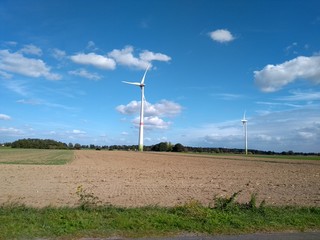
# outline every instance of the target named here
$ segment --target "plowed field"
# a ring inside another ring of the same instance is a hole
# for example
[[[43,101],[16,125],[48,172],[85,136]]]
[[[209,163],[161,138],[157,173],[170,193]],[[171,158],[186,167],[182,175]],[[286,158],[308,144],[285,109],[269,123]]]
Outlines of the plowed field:
[[[320,161],[271,159],[240,156],[213,156],[166,153],[107,151],[94,151],[80,150],[75,152],[74,159],[71,163],[64,165],[10,165],[4,164],[0,165],[0,203],[15,202],[37,207],[51,206],[72,206],[78,204],[79,196],[75,193],[80,185],[87,192],[99,198],[102,202],[120,206],[141,206],[150,205],[171,206],[183,203],[194,199],[208,205],[217,196],[229,196],[238,191],[242,190],[237,199],[242,202],[248,201],[253,193],[257,194],[258,203],[264,199],[269,205],[287,205],[320,206]]]

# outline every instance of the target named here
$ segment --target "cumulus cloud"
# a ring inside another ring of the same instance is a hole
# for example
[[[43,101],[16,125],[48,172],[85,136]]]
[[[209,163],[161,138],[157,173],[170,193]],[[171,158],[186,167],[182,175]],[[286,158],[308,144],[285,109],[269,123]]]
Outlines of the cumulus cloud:
[[[155,129],[153,128],[162,129],[167,129],[172,123],[167,121],[161,118],[169,117],[173,117],[177,115],[182,111],[182,106],[174,102],[166,100],[161,100],[159,103],[153,104],[147,102],[145,103],[144,120],[144,126],[148,129]],[[140,106],[141,102],[139,101],[132,101],[126,105],[120,105],[115,108],[119,113],[127,115],[135,115],[139,114],[140,110]],[[132,122],[137,128],[139,125],[139,121],[140,119],[138,115]]]
[[[160,53],[154,53],[150,51],[146,50],[139,54],[139,58],[133,55],[134,49],[132,46],[127,46],[123,49],[119,50],[120,49],[115,49],[108,54],[108,56],[113,58],[118,63],[122,65],[123,65],[140,69],[144,69],[149,65],[151,61],[164,61],[166,62],[171,60],[172,59],[168,56],[164,54]]]
[[[154,53],[147,50],[143,51],[143,52],[139,54],[141,60],[149,62],[152,61],[156,60],[159,61],[164,61],[166,62],[171,60],[171,57],[168,56],[164,54],[160,53]]]
[[[95,73],[91,73],[84,69],[78,69],[76,70],[67,72],[72,75],[81,77],[86,78],[92,80],[100,80],[101,78],[101,76],[99,74]]]
[[[5,114],[0,114],[0,120],[10,120],[11,118],[11,117]]]
[[[182,106],[174,102],[166,100],[162,100],[158,103],[152,104],[148,102],[145,103],[145,107],[144,112],[145,116],[157,116],[172,117],[178,115],[182,110]],[[120,105],[116,107],[116,110],[122,114],[128,115],[132,115],[138,113],[139,113],[140,109],[141,101],[131,101],[129,104],[125,105]]]
[[[115,69],[116,65],[115,61],[112,59],[105,56],[100,55],[93,53],[89,53],[87,54],[83,53],[79,53],[69,57],[75,63],[85,65],[90,65],[99,68],[104,69],[111,70]]]
[[[30,45],[24,45],[24,46],[19,52],[21,53],[40,56],[42,55],[42,50],[34,45],[32,44],[28,44]]]
[[[114,58],[117,63],[128,66],[135,67],[141,69],[145,69],[149,64],[149,63],[133,56],[133,51],[134,51],[132,46],[128,46],[121,50],[115,49],[108,54],[108,56]]]
[[[167,122],[157,116],[150,116],[148,117],[144,117],[144,124],[143,124],[145,129],[166,129],[170,126],[171,122]],[[137,127],[139,127],[140,122],[140,118],[138,117],[137,117],[131,122]]]
[[[301,56],[277,65],[268,65],[259,71],[254,71],[254,78],[255,82],[260,89],[265,92],[273,92],[279,90],[286,85],[291,83],[297,80],[306,80],[314,83],[315,84],[320,84],[320,56],[314,56],[308,57]]]
[[[119,113],[127,115],[132,115],[138,113],[140,110],[140,106],[141,102],[139,101],[132,101],[126,105],[120,105],[116,107],[116,109]]]
[[[231,32],[225,29],[219,29],[209,33],[209,35],[211,38],[213,40],[221,43],[233,41],[235,39],[233,35],[232,36]]]
[[[28,58],[22,55],[22,54],[18,52],[12,53],[7,50],[0,50],[0,70],[7,72],[15,73],[30,77],[34,77],[36,78],[41,77],[45,77],[46,79],[53,80],[58,80],[62,77],[58,74],[52,73],[50,67],[49,67],[40,59]]]
[[[154,105],[147,102],[146,103],[145,114],[148,115],[154,115],[161,116],[172,117],[177,115],[181,113],[182,109],[182,106],[174,102],[166,100],[162,100],[158,103],[155,103]]]

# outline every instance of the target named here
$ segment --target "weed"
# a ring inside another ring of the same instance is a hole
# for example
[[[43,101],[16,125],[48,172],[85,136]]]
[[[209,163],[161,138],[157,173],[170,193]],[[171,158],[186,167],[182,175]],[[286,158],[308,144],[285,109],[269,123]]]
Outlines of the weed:
[[[83,188],[82,184],[77,187],[76,195],[80,198],[78,200],[80,208],[83,209],[88,209],[96,207],[102,203],[97,196],[95,196],[93,192],[88,192],[88,190]]]
[[[220,197],[215,197],[214,200],[214,207],[215,209],[224,210],[229,210],[233,209],[239,205],[239,204],[235,202],[236,198],[242,190],[241,190],[237,192],[236,192],[231,195],[231,197],[224,197],[226,198]]]
[[[265,200],[262,201],[258,207],[257,204],[257,194],[255,193],[251,194],[251,197],[248,203],[240,203],[236,201],[236,197],[243,191],[241,189],[240,191],[236,192],[231,195],[231,197],[224,197],[226,198],[220,197],[215,197],[214,200],[214,208],[219,210],[228,211],[243,209],[244,210],[250,210],[254,211],[258,210],[262,213],[264,209],[266,204]]]

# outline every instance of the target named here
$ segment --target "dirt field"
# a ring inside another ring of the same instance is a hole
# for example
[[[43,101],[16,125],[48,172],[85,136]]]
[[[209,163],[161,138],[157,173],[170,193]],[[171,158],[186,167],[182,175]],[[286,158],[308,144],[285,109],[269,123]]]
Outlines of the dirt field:
[[[31,206],[42,207],[50,205],[57,206],[67,205],[72,206],[78,203],[79,198],[76,193],[78,186],[82,185],[84,189],[98,197],[102,202],[120,206],[141,206],[150,205],[171,206],[195,199],[205,204],[210,203],[215,196],[229,196],[235,192],[242,190],[238,198],[239,201],[248,201],[252,193],[258,193],[258,203],[265,198],[267,204],[286,205],[320,206],[320,161],[279,160],[263,158],[257,159],[252,158],[225,156],[206,156],[166,153],[102,151],[92,151],[80,150],[75,152],[75,159],[70,164],[57,166],[25,165],[0,165],[0,203],[11,202],[23,203]]]

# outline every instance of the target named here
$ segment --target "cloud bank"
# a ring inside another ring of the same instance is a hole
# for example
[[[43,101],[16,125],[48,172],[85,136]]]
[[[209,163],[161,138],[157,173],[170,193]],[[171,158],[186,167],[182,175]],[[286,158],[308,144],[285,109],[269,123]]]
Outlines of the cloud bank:
[[[274,92],[279,90],[283,87],[298,80],[304,80],[309,81],[315,84],[320,84],[320,56],[314,56],[308,57],[301,56],[277,65],[272,65],[272,64],[265,66],[262,70],[258,71],[254,71],[254,80],[257,85],[262,91],[267,92]]]

